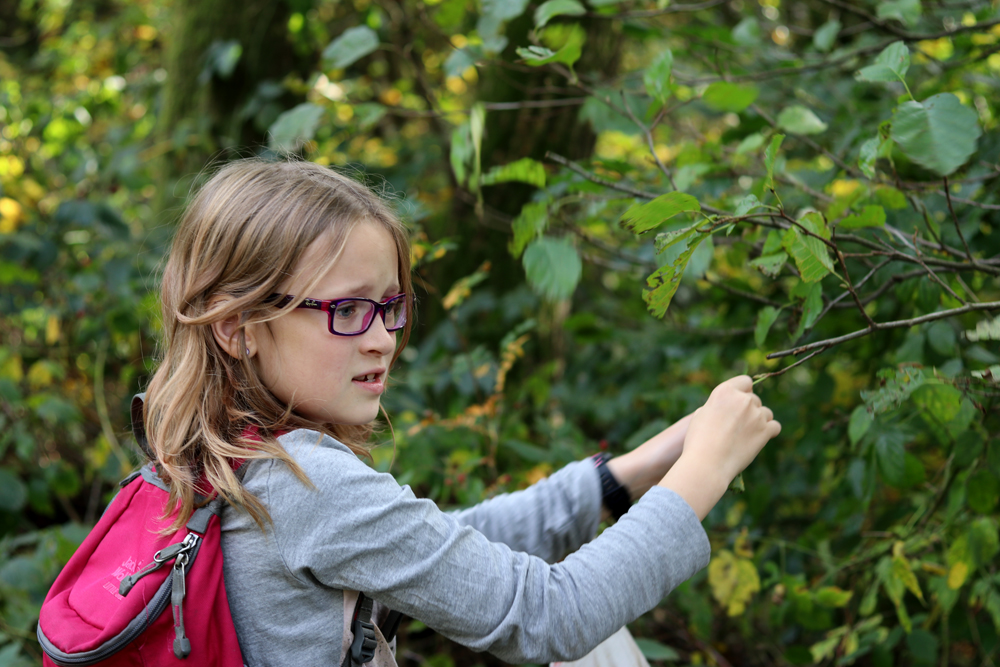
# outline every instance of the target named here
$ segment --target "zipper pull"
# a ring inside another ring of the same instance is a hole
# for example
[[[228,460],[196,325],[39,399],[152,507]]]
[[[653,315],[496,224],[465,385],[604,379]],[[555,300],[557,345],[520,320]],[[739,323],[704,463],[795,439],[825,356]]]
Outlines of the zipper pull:
[[[172,608],[174,620],[175,639],[173,646],[173,650],[176,657],[182,659],[186,658],[190,655],[191,649],[190,641],[185,635],[183,615],[183,604],[186,593],[185,570],[188,559],[186,552],[177,555],[172,574]]]
[[[193,547],[197,540],[196,536],[190,534],[182,541],[168,546],[154,554],[153,561],[145,567],[121,580],[119,590],[119,595],[126,596],[139,580],[147,575],[160,569],[166,562],[176,558],[178,554],[185,553]]]

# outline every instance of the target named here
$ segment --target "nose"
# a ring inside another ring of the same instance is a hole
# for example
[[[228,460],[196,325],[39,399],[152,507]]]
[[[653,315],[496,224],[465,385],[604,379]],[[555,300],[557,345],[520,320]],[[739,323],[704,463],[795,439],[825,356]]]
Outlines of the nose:
[[[363,352],[384,356],[391,354],[395,351],[396,343],[396,332],[389,332],[386,328],[383,317],[376,314],[369,328],[364,334],[360,336]]]

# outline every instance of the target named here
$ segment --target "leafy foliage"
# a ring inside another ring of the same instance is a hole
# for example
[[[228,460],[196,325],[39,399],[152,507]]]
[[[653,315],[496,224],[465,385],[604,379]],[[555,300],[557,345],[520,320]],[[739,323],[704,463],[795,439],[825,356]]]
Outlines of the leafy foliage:
[[[2,3],[0,18],[9,29],[0,49],[0,663],[36,664],[32,621],[49,582],[137,458],[125,440],[127,399],[143,385],[157,357],[155,280],[187,182],[165,183],[158,171],[207,144],[213,152],[287,151],[350,171],[393,194],[412,232],[420,321],[386,400],[396,446],[376,448],[374,464],[448,508],[520,488],[599,447],[625,452],[701,404],[714,384],[740,371],[757,375],[757,391],[785,428],[745,473],[745,493],[728,495],[706,520],[716,560],[634,627],[649,658],[714,664],[979,664],[998,651],[1000,578],[996,565],[1000,462],[998,311],[998,32],[991,2],[923,3],[915,0],[695,3],[462,0],[272,3],[288,14],[285,41],[259,43],[261,32],[213,37],[186,68],[168,47],[185,46],[180,2]],[[403,643],[434,665],[483,663],[415,625],[403,629]],[[209,94],[206,108],[172,121],[163,109],[170,82],[187,80]],[[254,92],[222,119],[208,113],[246,80]],[[263,59],[285,63],[282,77],[256,78],[252,66]]]

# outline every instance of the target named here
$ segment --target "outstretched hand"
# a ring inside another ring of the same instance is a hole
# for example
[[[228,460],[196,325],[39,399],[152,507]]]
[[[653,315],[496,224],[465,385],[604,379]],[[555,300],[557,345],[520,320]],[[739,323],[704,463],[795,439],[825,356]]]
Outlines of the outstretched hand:
[[[682,455],[659,484],[680,493],[702,520],[721,497],[732,480],[749,465],[768,441],[780,433],[782,425],[774,420],[772,411],[763,405],[760,398],[753,393],[752,378],[742,375],[730,379],[716,387],[705,404],[694,413],[686,436]]]

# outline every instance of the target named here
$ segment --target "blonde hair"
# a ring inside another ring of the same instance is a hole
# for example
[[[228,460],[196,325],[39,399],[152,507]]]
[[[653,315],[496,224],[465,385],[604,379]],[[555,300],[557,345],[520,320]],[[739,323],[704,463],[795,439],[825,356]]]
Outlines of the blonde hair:
[[[211,324],[239,316],[239,350],[246,346],[244,327],[289,314],[336,261],[351,230],[359,223],[381,224],[393,237],[398,259],[399,284],[413,307],[408,236],[402,224],[386,203],[362,184],[312,162],[245,159],[222,166],[197,193],[187,207],[176,234],[162,278],[163,358],[147,389],[143,420],[159,473],[171,486],[167,514],[179,506],[179,512],[169,531],[185,524],[204,491],[200,484],[205,481],[223,499],[246,510],[261,527],[271,518],[261,501],[245,491],[230,465],[233,459],[280,459],[307,485],[308,478],[275,438],[276,431],[309,428],[334,437],[359,454],[365,454],[374,425],[345,425],[316,422],[294,412],[294,405],[283,405],[266,387],[249,355],[230,356],[215,340]],[[294,272],[300,259],[313,242],[329,242],[330,253],[320,253],[324,264],[299,273],[313,278],[295,288],[298,299],[281,309],[270,298]],[[412,319],[408,319],[392,359],[394,363],[408,340]]]

